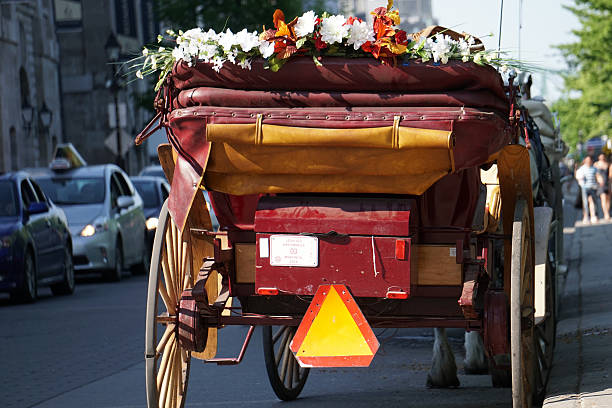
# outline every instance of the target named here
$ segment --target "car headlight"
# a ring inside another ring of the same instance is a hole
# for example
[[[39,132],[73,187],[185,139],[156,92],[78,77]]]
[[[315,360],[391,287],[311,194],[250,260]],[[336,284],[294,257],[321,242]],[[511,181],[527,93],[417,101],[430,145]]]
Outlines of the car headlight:
[[[80,233],[81,236],[84,237],[89,237],[93,236],[96,232],[96,228],[93,225],[89,224],[85,226]]]
[[[158,218],[156,217],[151,217],[147,219],[145,223],[147,230],[153,230],[157,229],[158,223]]]
[[[108,230],[108,223],[105,217],[98,217],[90,224],[88,224],[81,230],[80,235],[83,237],[92,237],[95,233]]]

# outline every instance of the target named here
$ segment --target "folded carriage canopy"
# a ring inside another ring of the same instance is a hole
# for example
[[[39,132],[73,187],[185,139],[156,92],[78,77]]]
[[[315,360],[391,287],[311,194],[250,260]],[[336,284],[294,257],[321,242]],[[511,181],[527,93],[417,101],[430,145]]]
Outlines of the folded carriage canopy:
[[[374,193],[421,195],[436,181],[448,174],[488,162],[511,138],[508,116],[508,103],[501,78],[494,68],[456,61],[445,65],[418,62],[400,63],[396,66],[384,65],[374,59],[360,58],[353,59],[333,58],[325,59],[321,68],[304,58],[291,59],[278,73],[265,70],[262,62],[254,62],[251,71],[229,65],[217,73],[207,63],[189,67],[183,63],[175,64],[171,79],[173,100],[167,101],[173,109],[169,116],[170,139],[184,162],[189,163],[194,173],[192,178],[179,178],[173,187],[182,198],[170,203],[173,212],[185,204],[185,196],[193,196],[195,176],[203,176],[198,182],[210,190],[233,195],[272,193]]]

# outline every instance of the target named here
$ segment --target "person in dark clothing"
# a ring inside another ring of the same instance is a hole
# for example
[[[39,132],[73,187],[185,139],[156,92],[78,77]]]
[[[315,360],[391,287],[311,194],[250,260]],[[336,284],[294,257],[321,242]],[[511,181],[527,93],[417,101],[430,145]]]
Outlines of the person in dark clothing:
[[[600,154],[597,162],[595,162],[594,166],[596,169],[596,176],[598,184],[598,195],[600,196],[603,215],[605,220],[610,220],[610,213],[609,215],[610,208],[610,196],[609,181],[610,165],[607,158],[604,154]]]

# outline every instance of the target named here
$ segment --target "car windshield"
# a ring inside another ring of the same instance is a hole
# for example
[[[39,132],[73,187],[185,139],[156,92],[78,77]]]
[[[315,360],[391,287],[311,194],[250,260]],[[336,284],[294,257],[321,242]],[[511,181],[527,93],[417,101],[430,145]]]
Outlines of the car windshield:
[[[0,216],[13,217],[17,215],[18,205],[15,194],[15,190],[12,182],[7,180],[2,180],[0,183]]]
[[[142,181],[132,180],[133,183],[136,189],[143,200],[145,208],[151,208],[159,206],[159,202],[158,195],[156,189],[155,182],[149,181]]]
[[[103,203],[105,195],[104,178],[40,178],[36,180],[44,191],[56,204],[63,205],[73,205],[94,204]]]

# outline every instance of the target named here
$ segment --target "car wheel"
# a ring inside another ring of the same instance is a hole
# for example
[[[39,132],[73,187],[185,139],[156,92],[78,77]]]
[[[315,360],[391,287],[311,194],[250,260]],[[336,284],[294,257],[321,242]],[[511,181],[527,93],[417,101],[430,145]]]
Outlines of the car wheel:
[[[28,249],[25,254],[23,266],[23,278],[21,291],[18,294],[19,300],[26,302],[32,302],[36,300],[37,294],[37,278],[36,267],[32,250]]]
[[[106,271],[105,276],[106,280],[116,282],[121,281],[124,267],[123,260],[123,252],[121,246],[121,242],[118,238],[115,251],[115,267]]]
[[[59,283],[55,284],[51,286],[52,293],[57,296],[58,295],[68,295],[74,292],[75,285],[74,266],[73,262],[72,253],[70,246],[65,246],[64,257],[64,272],[63,281]]]
[[[132,273],[136,275],[141,275],[148,274],[150,268],[151,258],[151,252],[148,237],[145,231],[145,235],[143,247],[142,261],[138,264],[134,265],[132,269]]]

